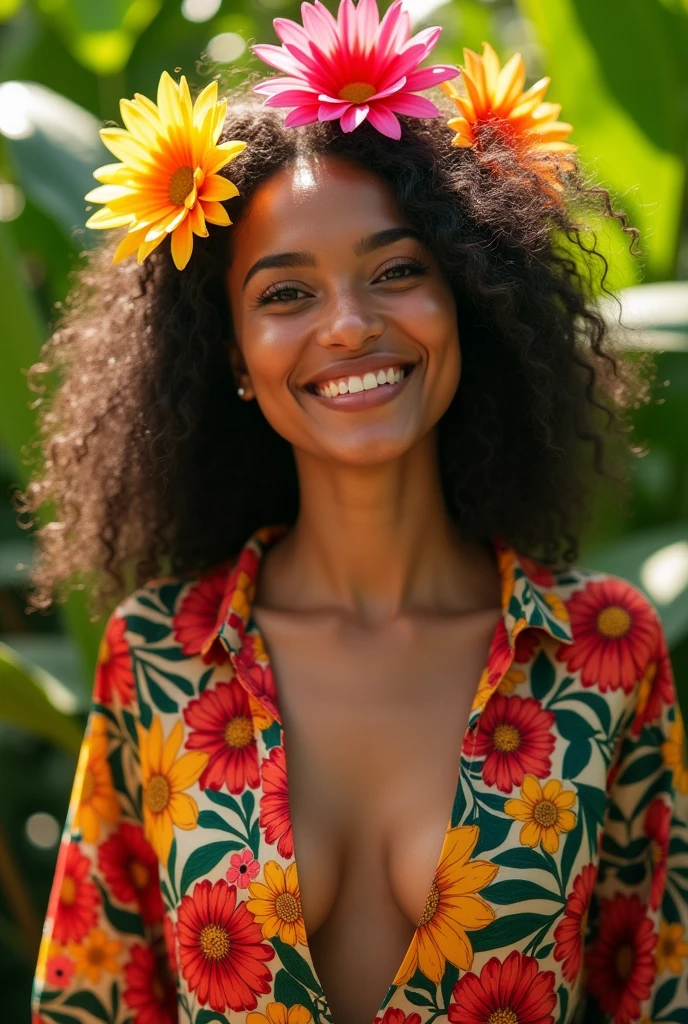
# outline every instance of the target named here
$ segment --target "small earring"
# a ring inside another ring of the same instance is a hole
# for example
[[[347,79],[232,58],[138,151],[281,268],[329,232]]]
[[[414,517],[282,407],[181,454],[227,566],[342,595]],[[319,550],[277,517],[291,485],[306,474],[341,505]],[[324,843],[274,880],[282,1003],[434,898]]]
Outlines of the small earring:
[[[245,389],[241,386],[237,388],[237,393],[240,398],[242,398],[243,397],[245,393]]]

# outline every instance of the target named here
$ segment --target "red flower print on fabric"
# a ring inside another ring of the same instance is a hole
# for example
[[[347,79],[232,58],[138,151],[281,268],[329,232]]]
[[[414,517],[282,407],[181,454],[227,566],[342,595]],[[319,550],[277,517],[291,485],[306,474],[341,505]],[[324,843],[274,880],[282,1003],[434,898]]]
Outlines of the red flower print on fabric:
[[[639,735],[644,725],[657,722],[666,706],[676,703],[676,693],[670,660],[664,633],[660,631],[659,646],[656,654],[650,662],[640,682],[638,689],[635,714],[631,729],[633,735]]]
[[[376,1017],[373,1024],[421,1024],[421,1016],[417,1013],[411,1013],[406,1016],[403,1010],[396,1008],[388,1008],[383,1014],[385,1015]]]
[[[182,645],[183,654],[191,656],[201,653],[205,643],[216,627],[221,604],[223,600],[228,573],[228,566],[223,564],[202,576],[196,584],[187,593],[173,619],[173,629],[175,640]],[[216,640],[209,651],[202,656],[205,663],[225,664],[229,656],[220,641]]]
[[[95,884],[89,880],[91,864],[88,858],[81,854],[78,846],[74,842],[65,848],[66,855],[64,872],[59,892],[52,937],[55,942],[63,946],[70,942],[79,942],[97,923],[97,909],[99,902],[99,895]],[[55,873],[59,875],[60,867],[59,861]]]
[[[130,705],[134,697],[135,683],[131,653],[124,636],[127,626],[125,618],[112,616],[108,622],[100,644],[95,675],[93,695],[97,702],[110,706],[115,692],[124,706]]]
[[[613,1018],[614,1024],[634,1024],[639,1019],[641,1005],[650,995],[655,974],[654,950],[657,937],[644,907],[637,894],[629,896],[619,894],[610,900],[600,900],[600,925],[598,937],[586,953],[586,964],[589,989],[597,1001],[602,1012]]]
[[[447,1015],[452,1024],[494,1024],[498,1021],[512,1024],[554,1024],[553,1012],[556,1005],[554,986],[555,976],[553,971],[540,971],[537,960],[513,950],[502,963],[497,957],[492,957],[482,969],[479,976],[474,973],[464,974],[454,986],[452,996]]]
[[[125,822],[99,849],[98,866],[115,898],[124,904],[135,904],[140,910],[143,922],[149,926],[163,917],[163,905],[159,885],[157,856],[144,835],[143,828]]]
[[[126,965],[124,971],[125,988],[124,993],[124,1001],[129,1008],[135,1012],[132,1024],[177,1024],[177,1009],[176,988],[166,976],[166,965],[157,960],[151,947],[138,944],[132,947],[130,960]]]
[[[653,872],[650,895],[650,906],[654,911],[659,908],[663,896],[666,878],[670,836],[671,818],[671,808],[660,798],[656,798],[649,806],[646,814],[644,829],[646,835],[650,840],[650,847]]]
[[[240,853],[233,853],[230,858],[230,866],[226,872],[226,879],[232,884],[236,884],[239,888],[246,889],[252,881],[256,878],[260,871],[260,865],[259,861],[255,860],[250,849],[246,848]]]
[[[293,838],[288,797],[285,753],[283,747],[273,747],[268,758],[262,761],[263,796],[260,801],[259,826],[264,829],[266,842],[270,844],[277,843],[277,850],[283,858],[290,859],[293,855]]]
[[[555,945],[553,953],[555,961],[563,961],[562,972],[567,981],[574,982],[579,974],[582,960],[583,944],[587,927],[589,909],[597,876],[597,865],[592,864],[585,865],[574,881],[573,889],[568,895],[563,917],[559,922],[554,933]]]
[[[264,964],[275,957],[275,948],[262,941],[262,931],[243,902],[237,904],[237,889],[222,879],[213,884],[206,879],[195,886],[191,896],[185,894],[179,908],[177,929],[181,972],[202,1006],[209,1004],[212,1010],[223,1013],[228,1009],[235,1011],[256,1009],[257,995],[271,992],[271,972]]]
[[[647,668],[653,652],[657,647],[659,628],[656,617],[649,602],[628,583],[619,579],[609,578],[604,580],[591,582],[581,591],[573,594],[568,603],[568,608],[574,641],[572,645],[561,645],[557,653],[557,659],[566,663],[569,672],[581,674],[581,681],[584,687],[599,686],[602,693],[622,687],[625,693],[630,693]]]
[[[62,990],[70,985],[75,971],[75,963],[65,954],[58,954],[48,958],[46,964],[46,982],[50,987],[58,990]]]
[[[473,755],[486,758],[481,772],[487,785],[495,786],[504,793],[510,793],[514,786],[520,786],[526,774],[532,774],[539,778],[545,778],[550,775],[552,766],[550,756],[555,746],[556,740],[551,730],[555,720],[554,714],[542,708],[540,702],[531,697],[507,696],[495,692],[485,709],[475,740]]]
[[[184,710],[184,719],[192,730],[184,746],[191,750],[200,750],[208,754],[210,759],[198,782],[203,789],[220,790],[224,784],[230,793],[239,794],[248,786],[255,788],[259,786],[258,756],[251,712],[247,693],[239,681],[233,678],[230,682],[222,682],[204,692],[199,698],[192,700]]]

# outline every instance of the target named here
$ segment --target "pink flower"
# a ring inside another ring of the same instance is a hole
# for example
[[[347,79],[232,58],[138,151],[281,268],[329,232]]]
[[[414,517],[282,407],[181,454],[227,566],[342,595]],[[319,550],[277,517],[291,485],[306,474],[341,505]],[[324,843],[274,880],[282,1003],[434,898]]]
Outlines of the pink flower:
[[[455,77],[460,73],[455,66],[439,65],[418,68],[437,42],[441,27],[428,28],[411,37],[409,16],[399,0],[392,3],[381,22],[376,0],[360,0],[357,6],[350,0],[341,0],[336,21],[320,0],[301,4],[303,26],[283,17],[274,19],[274,28],[283,45],[256,44],[251,50],[263,61],[288,75],[267,80],[254,87],[255,91],[268,96],[265,106],[294,108],[286,115],[285,126],[293,127],[320,121],[339,120],[342,131],[351,132],[367,118],[378,131],[394,140],[400,138],[401,127],[396,114],[418,117],[436,117],[441,112],[432,101],[413,94]]]
[[[235,884],[241,888],[247,888],[250,882],[255,879],[260,870],[260,865],[258,861],[254,859],[250,850],[246,847],[241,854],[235,853],[230,856],[230,866],[227,870],[226,877],[229,882]]]

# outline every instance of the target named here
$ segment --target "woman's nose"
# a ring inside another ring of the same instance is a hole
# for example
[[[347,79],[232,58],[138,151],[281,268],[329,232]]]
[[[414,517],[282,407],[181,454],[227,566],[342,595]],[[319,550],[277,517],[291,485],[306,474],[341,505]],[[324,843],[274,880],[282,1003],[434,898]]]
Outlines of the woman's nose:
[[[384,321],[365,297],[357,294],[349,289],[336,294],[323,310],[323,318],[318,334],[318,341],[324,347],[340,346],[351,349],[357,349],[370,340],[374,340],[383,334],[385,327]]]

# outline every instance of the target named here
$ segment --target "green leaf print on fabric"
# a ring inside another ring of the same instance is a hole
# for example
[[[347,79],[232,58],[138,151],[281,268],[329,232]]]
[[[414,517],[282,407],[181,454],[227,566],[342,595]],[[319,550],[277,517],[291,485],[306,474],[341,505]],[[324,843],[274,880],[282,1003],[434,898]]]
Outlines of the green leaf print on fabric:
[[[275,979],[274,994],[275,1001],[283,1003],[289,1008],[295,1005],[301,1005],[306,1007],[313,1015],[314,1011],[314,1005],[306,988],[302,985],[283,968],[277,972]]]
[[[533,664],[531,671],[531,688],[533,696],[539,700],[543,700],[546,695],[550,692],[555,680],[555,668],[545,652],[541,651],[537,656]]]
[[[185,864],[182,873],[180,885],[180,895],[185,895],[190,885],[200,877],[209,873],[220,861],[226,854],[242,848],[242,844],[234,841],[222,841],[208,844],[193,850]]]
[[[103,910],[108,921],[115,930],[122,934],[144,936],[144,927],[140,915],[124,910],[113,905],[110,901],[105,887],[99,879],[94,879],[101,895]]]
[[[523,939],[536,933],[545,926],[549,927],[553,917],[546,915],[531,913],[515,913],[507,916],[501,916],[482,930],[467,932],[474,952],[500,948],[506,945],[511,945]]]
[[[526,879],[514,879],[497,882],[482,891],[482,896],[491,903],[508,906],[527,900],[548,900],[560,902],[564,902],[560,894]]]
[[[316,980],[308,963],[295,948],[283,942],[276,936],[269,940],[274,947],[280,960],[291,976],[316,995],[322,995],[322,989]]]
[[[563,779],[570,780],[575,778],[582,773],[589,763],[592,753],[592,745],[589,739],[582,739],[570,743],[565,753],[562,768],[562,775]]]
[[[75,993],[64,1000],[63,1006],[83,1010],[90,1014],[98,1020],[109,1024],[111,1017],[110,1013],[94,993],[87,991],[81,991]]]

